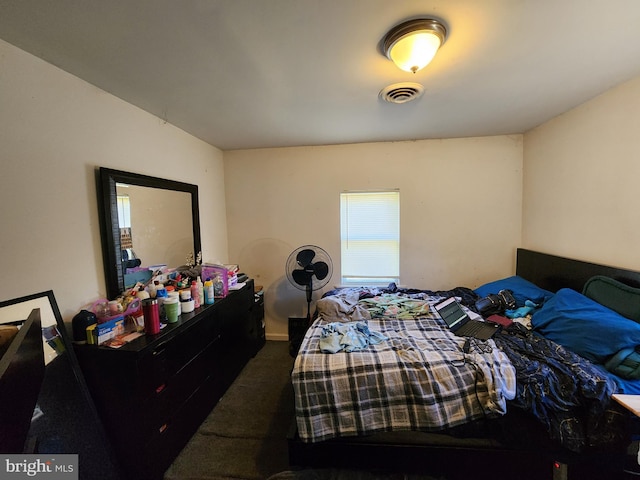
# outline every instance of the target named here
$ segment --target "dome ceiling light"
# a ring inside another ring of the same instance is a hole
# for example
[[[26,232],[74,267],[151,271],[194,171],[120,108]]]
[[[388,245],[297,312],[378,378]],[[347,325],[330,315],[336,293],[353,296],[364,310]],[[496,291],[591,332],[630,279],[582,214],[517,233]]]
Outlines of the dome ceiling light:
[[[445,41],[447,33],[445,26],[435,19],[424,18],[406,21],[392,28],[383,39],[383,53],[401,69],[405,71],[415,73],[429,64],[440,47]]]

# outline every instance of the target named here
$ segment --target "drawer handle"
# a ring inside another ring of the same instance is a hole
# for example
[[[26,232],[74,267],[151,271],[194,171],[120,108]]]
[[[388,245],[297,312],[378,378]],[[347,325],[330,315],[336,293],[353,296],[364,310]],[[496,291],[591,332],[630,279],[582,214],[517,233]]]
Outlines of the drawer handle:
[[[166,387],[166,383],[164,383],[155,388],[155,393],[158,394],[163,391]]]
[[[166,341],[156,346],[152,354],[152,355],[156,356],[164,353],[165,350],[169,342]]]

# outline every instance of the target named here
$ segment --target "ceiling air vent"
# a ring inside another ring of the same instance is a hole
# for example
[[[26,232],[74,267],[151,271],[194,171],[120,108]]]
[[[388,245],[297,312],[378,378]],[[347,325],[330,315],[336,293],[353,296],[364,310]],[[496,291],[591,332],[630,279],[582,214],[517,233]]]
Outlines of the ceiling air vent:
[[[388,102],[399,104],[408,102],[421,97],[424,92],[424,87],[417,83],[406,82],[404,83],[399,83],[390,85],[381,90],[380,95],[381,98]]]

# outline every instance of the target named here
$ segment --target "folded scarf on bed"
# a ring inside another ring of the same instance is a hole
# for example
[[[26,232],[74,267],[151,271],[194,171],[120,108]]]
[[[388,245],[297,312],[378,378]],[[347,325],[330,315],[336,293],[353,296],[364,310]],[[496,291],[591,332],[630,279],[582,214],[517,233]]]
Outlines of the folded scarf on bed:
[[[336,353],[342,351],[351,352],[361,350],[372,344],[378,344],[388,339],[381,332],[371,331],[366,323],[361,321],[348,323],[333,322],[328,324],[323,327],[319,344],[320,350],[324,353]]]

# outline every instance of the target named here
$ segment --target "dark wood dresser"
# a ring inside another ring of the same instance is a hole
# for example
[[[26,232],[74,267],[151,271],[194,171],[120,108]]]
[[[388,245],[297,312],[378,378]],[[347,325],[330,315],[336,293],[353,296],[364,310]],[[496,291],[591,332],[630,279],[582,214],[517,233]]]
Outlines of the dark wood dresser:
[[[166,325],[158,335],[145,335],[117,349],[87,345],[76,345],[75,351],[100,416],[126,473],[130,479],[161,479],[164,473],[248,361],[265,343],[262,295],[254,295],[254,281],[249,279],[243,288],[229,292],[228,296],[180,317],[177,323]]]

